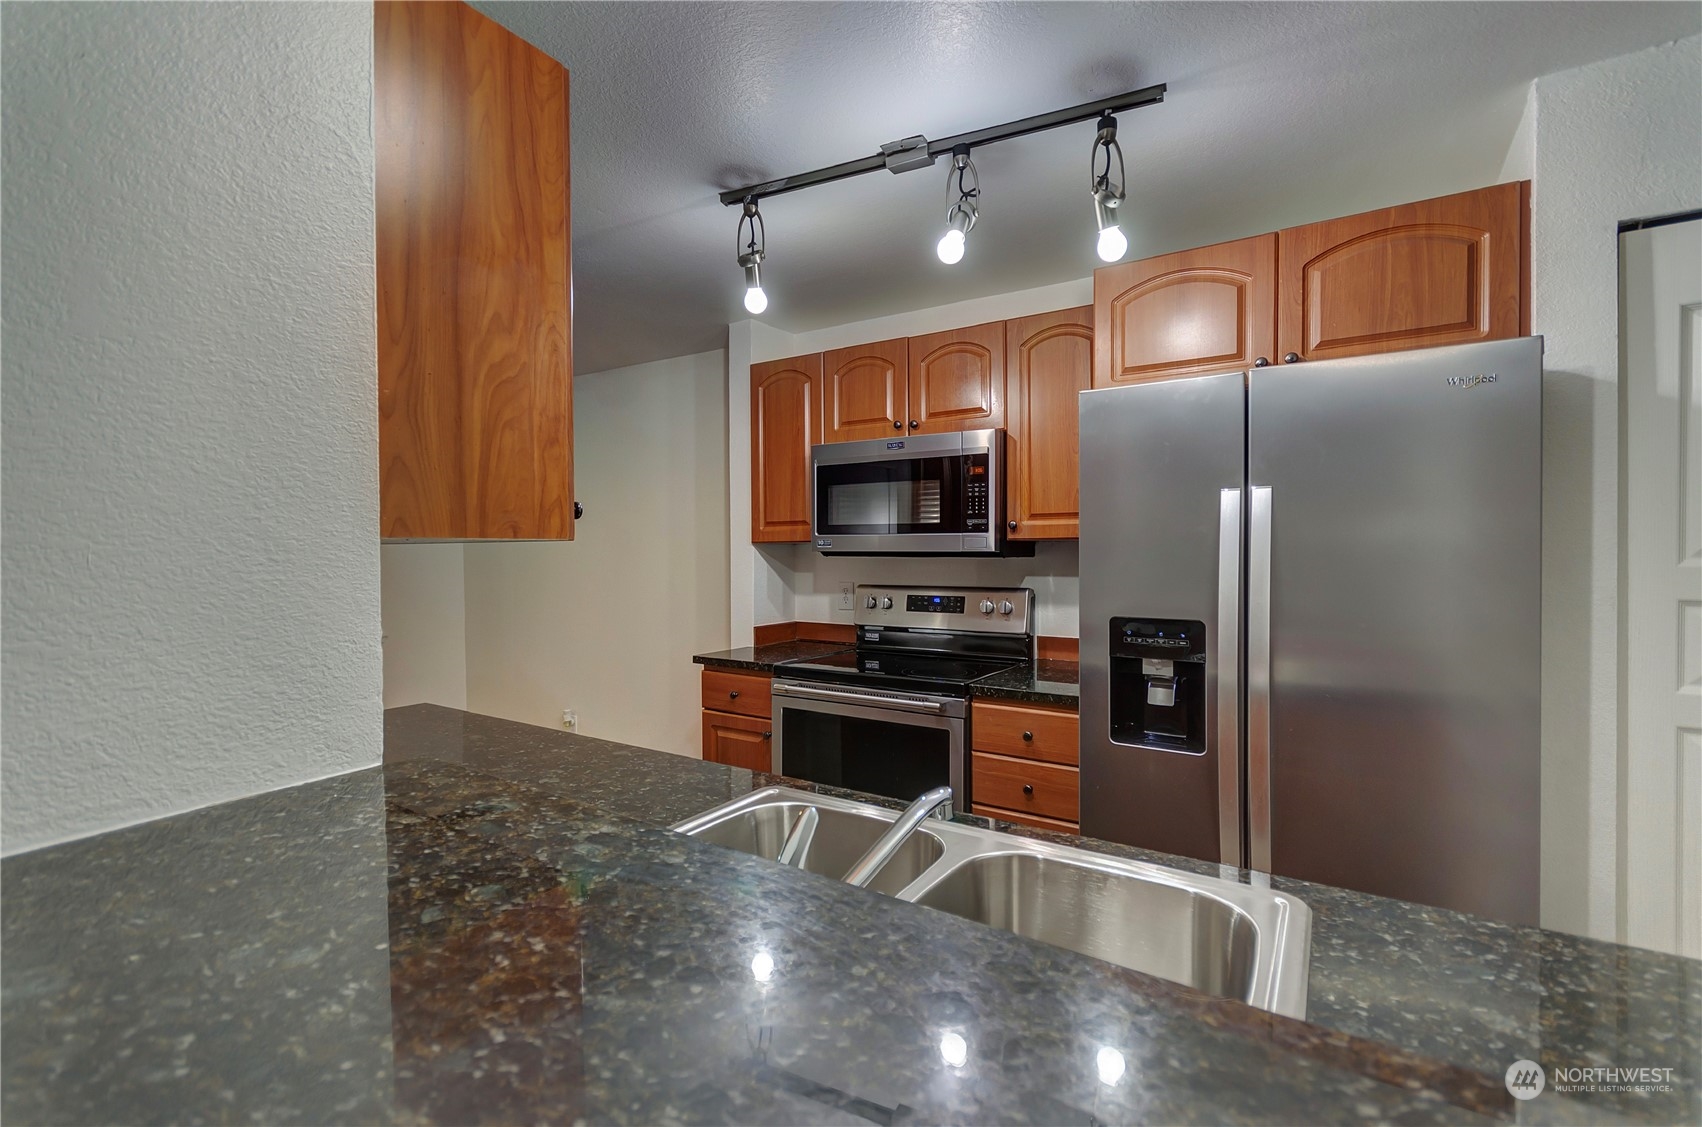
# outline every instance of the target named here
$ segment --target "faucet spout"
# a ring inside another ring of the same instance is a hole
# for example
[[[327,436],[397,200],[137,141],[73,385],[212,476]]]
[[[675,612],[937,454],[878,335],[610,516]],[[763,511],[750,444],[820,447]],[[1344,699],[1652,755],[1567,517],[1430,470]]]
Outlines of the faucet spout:
[[[891,826],[850,869],[844,877],[844,882],[855,887],[864,887],[930,815],[951,805],[954,796],[950,786],[936,788],[921,795],[895,820]]]

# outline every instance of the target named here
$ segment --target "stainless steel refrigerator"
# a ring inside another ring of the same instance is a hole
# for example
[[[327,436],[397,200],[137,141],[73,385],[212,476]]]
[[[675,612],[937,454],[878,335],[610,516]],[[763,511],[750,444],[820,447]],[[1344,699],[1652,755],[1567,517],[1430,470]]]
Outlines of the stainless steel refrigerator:
[[[1541,428],[1541,339],[1535,337],[1131,385],[1081,393],[1081,828],[1085,835],[1528,924],[1538,921]]]

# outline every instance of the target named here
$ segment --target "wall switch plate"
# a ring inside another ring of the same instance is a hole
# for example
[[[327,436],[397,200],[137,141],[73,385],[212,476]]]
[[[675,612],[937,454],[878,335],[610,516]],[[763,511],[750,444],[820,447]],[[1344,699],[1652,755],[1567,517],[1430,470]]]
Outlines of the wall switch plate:
[[[571,709],[567,709],[563,711],[562,722],[564,729],[571,732],[577,732],[578,721],[576,711]]]
[[[854,610],[854,583],[839,583],[838,609],[844,611]]]

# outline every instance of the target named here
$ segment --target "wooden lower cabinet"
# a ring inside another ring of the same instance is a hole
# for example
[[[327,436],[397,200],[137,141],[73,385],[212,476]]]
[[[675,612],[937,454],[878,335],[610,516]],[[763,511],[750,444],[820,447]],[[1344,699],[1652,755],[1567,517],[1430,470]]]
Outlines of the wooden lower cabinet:
[[[1079,832],[1079,716],[1071,709],[978,700],[972,704],[970,789],[974,814],[1070,833]]]
[[[702,674],[702,738],[701,755],[704,760],[764,772],[771,770],[772,760],[771,690],[772,676],[768,674],[705,667]]]
[[[745,716],[705,710],[703,714],[703,738],[702,759],[764,773],[772,769],[772,732],[770,718]]]

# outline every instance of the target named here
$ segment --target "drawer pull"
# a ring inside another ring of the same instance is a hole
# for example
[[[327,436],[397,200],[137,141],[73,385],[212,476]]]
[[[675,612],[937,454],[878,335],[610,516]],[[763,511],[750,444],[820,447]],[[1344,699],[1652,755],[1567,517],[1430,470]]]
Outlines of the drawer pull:
[[[1032,796],[1034,792],[1034,788],[1032,784],[1023,784],[1023,792],[1025,796]]]
[[[762,738],[766,741],[772,739],[773,734],[772,730],[763,731]]]
[[[1024,731],[1022,734],[1022,739],[1026,742],[1033,742],[1033,731]]]
[[[733,690],[728,692],[729,699],[736,700],[740,696],[740,692],[737,690]]]

